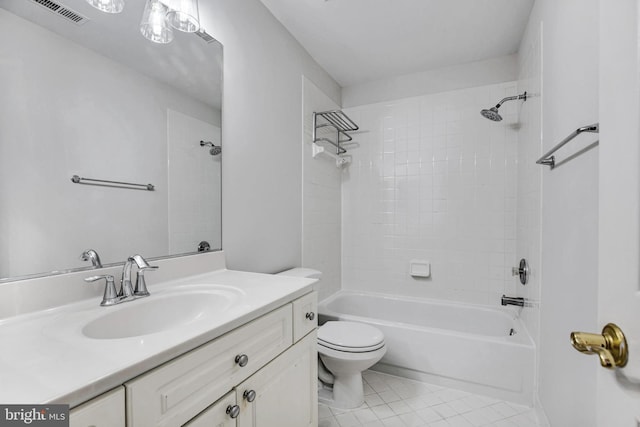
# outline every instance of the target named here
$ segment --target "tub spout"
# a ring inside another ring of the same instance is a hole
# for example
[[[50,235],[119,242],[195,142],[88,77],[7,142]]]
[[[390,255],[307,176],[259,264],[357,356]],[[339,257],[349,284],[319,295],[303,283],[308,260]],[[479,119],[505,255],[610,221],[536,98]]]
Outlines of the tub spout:
[[[524,298],[520,297],[508,297],[504,295],[503,295],[501,299],[501,304],[502,306],[513,305],[522,307],[526,304]]]

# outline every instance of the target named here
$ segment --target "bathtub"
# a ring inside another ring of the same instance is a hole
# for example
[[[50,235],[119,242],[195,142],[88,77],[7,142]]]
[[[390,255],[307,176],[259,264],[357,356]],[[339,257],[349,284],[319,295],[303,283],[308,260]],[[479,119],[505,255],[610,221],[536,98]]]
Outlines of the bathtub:
[[[533,404],[535,353],[533,342],[517,315],[518,311],[508,308],[493,307],[425,299],[397,297],[380,294],[348,291],[342,290],[322,301],[318,306],[319,320],[321,324],[329,320],[346,320],[362,322],[375,326],[384,332],[387,352],[381,361],[372,368],[374,370],[486,395],[527,405]]]

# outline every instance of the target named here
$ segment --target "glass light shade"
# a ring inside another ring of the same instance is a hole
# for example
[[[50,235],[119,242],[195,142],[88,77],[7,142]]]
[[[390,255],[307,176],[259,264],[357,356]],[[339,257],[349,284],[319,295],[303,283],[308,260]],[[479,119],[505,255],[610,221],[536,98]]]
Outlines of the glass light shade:
[[[171,42],[174,36],[171,28],[168,24],[167,19],[168,7],[159,0],[147,0],[143,14],[142,20],[140,26],[140,30],[143,36],[149,40],[156,43],[165,44]]]
[[[104,12],[109,13],[113,13],[113,14],[122,12],[124,8],[125,2],[124,0],[86,0],[90,5]]]
[[[165,0],[169,10],[167,17],[170,26],[178,30],[185,32],[194,32],[198,31],[200,27],[199,18],[198,4],[197,0]]]

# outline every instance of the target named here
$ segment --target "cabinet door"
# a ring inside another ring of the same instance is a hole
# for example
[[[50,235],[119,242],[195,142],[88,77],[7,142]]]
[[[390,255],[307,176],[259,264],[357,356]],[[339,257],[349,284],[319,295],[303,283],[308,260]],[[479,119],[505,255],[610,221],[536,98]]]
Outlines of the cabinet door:
[[[236,398],[241,410],[238,419],[238,427],[300,427],[317,426],[317,355],[316,332],[313,331],[283,354],[271,362],[236,388]],[[250,403],[246,396],[255,393],[254,397]]]
[[[192,420],[183,426],[186,427],[237,427],[236,418],[231,416],[227,411],[235,405],[236,405],[236,397],[234,392],[230,392],[201,413]]]
[[[70,427],[125,427],[125,395],[123,386],[97,397],[75,408],[70,411]]]
[[[300,298],[299,298],[293,302],[293,340],[295,343],[317,327],[317,292],[312,292]]]

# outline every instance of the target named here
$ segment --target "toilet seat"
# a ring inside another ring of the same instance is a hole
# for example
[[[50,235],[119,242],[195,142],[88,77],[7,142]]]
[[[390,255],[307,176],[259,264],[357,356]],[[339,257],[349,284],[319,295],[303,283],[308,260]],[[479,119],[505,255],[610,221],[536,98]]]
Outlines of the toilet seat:
[[[380,330],[366,324],[356,322],[344,321],[328,321],[318,329],[318,345],[332,350],[353,353],[361,353],[370,352],[378,350],[384,346],[384,336]]]
[[[385,346],[384,342],[380,343],[376,346],[362,347],[348,347],[340,346],[329,343],[324,342],[319,340],[318,345],[321,347],[341,352],[356,353],[363,353],[375,351]]]

